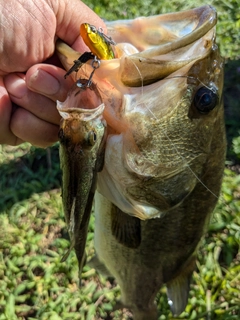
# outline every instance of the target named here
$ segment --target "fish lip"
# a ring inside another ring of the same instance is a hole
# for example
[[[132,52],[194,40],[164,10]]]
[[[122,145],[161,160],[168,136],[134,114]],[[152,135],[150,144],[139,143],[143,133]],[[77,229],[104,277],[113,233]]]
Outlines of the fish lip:
[[[181,20],[192,15],[198,18],[199,22],[196,28],[191,32],[182,37],[175,41],[169,43],[169,44],[157,46],[156,49],[150,49],[131,55],[139,58],[144,57],[149,58],[168,53],[169,52],[180,48],[188,45],[194,42],[205,35],[206,33],[216,25],[217,21],[217,14],[215,8],[209,5],[206,5],[201,7],[184,11],[165,14],[161,17],[170,17],[168,18],[174,17],[181,16]]]
[[[81,113],[91,114],[96,112],[97,114],[98,115],[102,113],[104,109],[104,103],[102,103],[98,106],[95,108],[89,109],[83,108],[79,108],[71,107],[67,108],[61,105],[63,104],[59,101],[61,103],[57,108],[58,111],[65,111]]]
[[[192,61],[208,55],[215,38],[215,34],[214,27],[217,21],[217,16],[216,11],[211,5],[206,5],[194,9],[178,12],[143,18],[138,18],[133,20],[129,20],[106,22],[110,36],[117,42],[126,42],[131,43],[131,39],[122,39],[118,41],[122,35],[118,28],[124,28],[133,33],[132,29],[134,24],[142,24],[142,28],[145,28],[146,21],[152,22],[154,28],[161,30],[162,26],[174,37],[168,41],[164,38],[164,40],[156,45],[152,46],[151,43],[144,39],[147,49],[143,49],[136,53],[123,54],[116,59],[108,60],[101,60],[103,67],[101,70],[109,69],[109,76],[113,68],[116,75],[118,72],[121,83],[127,87],[141,87],[155,82],[166,77],[173,72],[179,70],[190,62],[187,54],[176,58],[173,54],[168,60],[166,57],[170,52],[174,53],[180,50],[184,51],[186,47],[198,41],[201,49],[199,54],[194,53]],[[65,44],[57,42],[56,47],[59,57],[66,69],[69,69],[73,61],[79,58],[82,53],[74,51]],[[208,35],[204,41],[200,41],[207,33]],[[90,66],[91,60],[87,64],[87,71]],[[100,73],[97,69],[96,75],[101,77]],[[171,27],[171,23],[175,25],[175,29]],[[179,28],[180,32],[175,30]],[[183,25],[181,23],[186,20]],[[203,47],[208,43],[207,47]]]
[[[93,82],[90,87],[79,88],[78,85],[79,82],[85,82],[85,79],[78,79],[73,85],[69,92],[67,97],[65,101],[61,102],[57,100],[57,109],[60,115],[63,119],[67,119],[73,115],[81,121],[91,121],[99,117],[103,113],[105,106],[96,85]],[[81,105],[81,107],[76,107],[76,105]],[[82,100],[82,96],[84,97]],[[88,98],[91,97],[91,99]]]
[[[91,121],[98,117],[103,113],[105,106],[105,105],[106,104],[102,103],[97,107],[93,109],[77,108],[66,108],[63,103],[57,100],[57,109],[60,115],[63,119],[65,119],[69,118],[71,114],[75,114],[78,118],[79,120],[90,121]]]

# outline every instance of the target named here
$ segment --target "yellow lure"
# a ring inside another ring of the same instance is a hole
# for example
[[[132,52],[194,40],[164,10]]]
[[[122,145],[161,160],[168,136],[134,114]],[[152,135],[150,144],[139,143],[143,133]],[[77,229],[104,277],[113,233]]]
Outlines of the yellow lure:
[[[83,23],[80,27],[80,34],[86,44],[94,55],[98,58],[103,60],[107,60],[114,59],[115,57],[114,52],[111,45],[115,44],[113,40],[105,35],[101,30],[97,30],[94,26],[87,23]]]

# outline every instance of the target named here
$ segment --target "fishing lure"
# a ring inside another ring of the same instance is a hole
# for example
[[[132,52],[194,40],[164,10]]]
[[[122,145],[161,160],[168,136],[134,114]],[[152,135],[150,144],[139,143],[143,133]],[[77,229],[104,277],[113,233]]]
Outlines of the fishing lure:
[[[99,59],[106,60],[114,59],[115,57],[112,45],[116,45],[116,44],[112,39],[112,38],[104,34],[102,29],[100,27],[97,31],[96,27],[87,23],[83,23],[80,27],[80,34],[86,44],[94,55],[98,57]]]
[[[111,38],[104,34],[102,28],[97,29],[96,27],[87,23],[83,23],[80,27],[80,34],[84,41],[91,51],[92,52],[86,52],[81,55],[78,60],[74,60],[74,64],[65,75],[65,78],[73,72],[73,71],[78,72],[82,65],[91,59],[96,60],[92,63],[93,71],[90,77],[88,85],[90,85],[93,74],[100,64],[100,60],[107,60],[114,59],[115,55],[112,46],[117,44]]]

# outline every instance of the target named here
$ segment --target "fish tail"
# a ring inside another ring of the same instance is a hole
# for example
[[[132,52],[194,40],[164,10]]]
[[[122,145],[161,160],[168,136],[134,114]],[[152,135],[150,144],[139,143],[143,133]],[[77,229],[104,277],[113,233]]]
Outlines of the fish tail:
[[[85,249],[84,252],[83,252],[81,260],[80,259],[78,263],[79,269],[78,268],[79,281],[79,288],[81,288],[81,284],[82,274],[83,268],[86,263],[87,257]]]
[[[61,262],[65,262],[69,256],[70,253],[74,247],[75,243],[74,245],[74,241],[73,240],[69,248],[65,254],[63,256],[60,261]]]

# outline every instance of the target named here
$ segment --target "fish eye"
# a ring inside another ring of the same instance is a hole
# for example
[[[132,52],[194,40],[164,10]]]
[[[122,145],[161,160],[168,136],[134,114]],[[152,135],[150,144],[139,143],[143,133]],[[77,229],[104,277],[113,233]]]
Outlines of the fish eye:
[[[96,143],[97,136],[95,132],[94,131],[90,131],[88,135],[88,143],[91,147],[92,146]]]
[[[218,102],[218,96],[214,90],[212,90],[207,87],[200,87],[196,93],[194,99],[194,105],[199,112],[203,114],[206,114],[213,110],[216,106]]]

